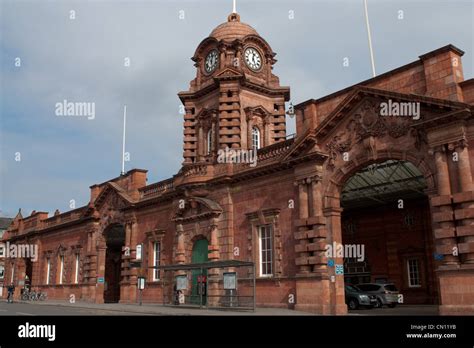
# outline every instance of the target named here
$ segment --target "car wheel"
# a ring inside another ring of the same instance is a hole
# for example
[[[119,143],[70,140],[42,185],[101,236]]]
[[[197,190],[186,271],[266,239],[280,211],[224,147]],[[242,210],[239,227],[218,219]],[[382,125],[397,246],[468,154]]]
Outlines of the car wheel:
[[[348,306],[350,310],[356,310],[358,307],[358,301],[354,299],[350,299],[348,303]]]
[[[378,298],[377,299],[377,304],[373,307],[376,308],[382,308],[383,306],[383,305],[382,301]]]
[[[394,303],[390,304],[387,306],[390,308],[395,308],[396,306],[396,304]]]

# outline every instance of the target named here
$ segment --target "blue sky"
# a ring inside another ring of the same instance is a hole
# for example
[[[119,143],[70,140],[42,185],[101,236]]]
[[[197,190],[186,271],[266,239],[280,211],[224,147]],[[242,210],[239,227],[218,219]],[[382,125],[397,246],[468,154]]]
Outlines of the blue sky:
[[[170,177],[179,170],[182,160],[182,117],[179,113],[180,102],[176,93],[187,89],[195,74],[193,63],[190,59],[199,43],[219,24],[225,21],[232,8],[232,0],[166,1],[0,1],[0,215],[13,216],[21,206],[24,216],[34,210],[40,211],[69,210],[70,199],[76,200],[76,208],[89,202],[89,185],[103,182],[120,174],[122,118],[123,104],[128,108],[127,148],[132,161],[126,163],[126,170],[133,168],[149,169],[148,182],[152,183]],[[253,26],[271,45],[278,59],[274,69],[282,84],[291,86],[291,100],[295,104],[310,98],[318,98],[371,77],[371,71],[362,0],[332,1],[293,0],[267,1],[238,0],[237,8],[242,21]],[[443,1],[368,1],[377,73],[382,73],[415,60],[420,55],[450,43],[464,50],[463,64],[465,79],[473,77],[473,26],[474,10],[472,1],[451,0]],[[96,116],[93,121],[83,117],[56,117],[55,104],[64,100],[96,103]],[[123,67],[124,57],[130,57],[131,67]],[[294,132],[294,120],[289,119],[289,132]],[[349,67],[343,67],[343,57],[349,57]],[[16,57],[21,58],[21,67],[14,66]],[[74,20],[69,19],[71,9],[77,14]],[[21,161],[15,161],[16,152],[21,153]],[[289,19],[289,11],[294,11],[294,19]],[[178,18],[182,9],[186,18]]]

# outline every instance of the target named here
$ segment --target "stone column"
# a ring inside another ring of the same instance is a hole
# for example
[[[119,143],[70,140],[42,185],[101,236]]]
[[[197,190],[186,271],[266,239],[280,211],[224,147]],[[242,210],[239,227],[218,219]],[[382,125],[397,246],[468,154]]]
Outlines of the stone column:
[[[205,155],[206,147],[205,140],[205,136],[203,133],[203,129],[201,125],[198,130],[198,148],[197,150],[198,154],[197,155],[198,161],[201,161],[203,156]]]
[[[177,236],[177,240],[176,259],[176,263],[179,264],[184,264],[185,262],[185,248],[184,233],[182,224],[177,224],[176,228]]]
[[[132,303],[135,303],[137,300],[137,286],[138,272],[138,268],[129,268],[129,283],[128,287],[129,291],[129,298]],[[130,227],[130,238],[131,250],[135,250],[132,254],[134,259],[136,258],[136,249],[138,237],[138,228],[137,219],[134,216],[129,222]],[[142,256],[143,261],[143,255]]]
[[[446,151],[445,146],[443,145],[433,149],[435,157],[435,161],[437,177],[438,196],[434,197],[431,201],[432,207],[438,207],[438,212],[433,212],[433,221],[438,224],[439,227],[434,230],[436,242],[436,247],[437,253],[444,255],[443,264],[448,265],[454,265],[459,263],[459,257],[453,255],[453,248],[457,246],[457,241],[455,231],[451,201],[451,183],[449,173]]]
[[[299,196],[299,217],[300,219],[304,219],[308,218],[309,214],[308,199],[308,190],[307,185],[305,180],[301,180],[296,184],[298,184]]]
[[[470,162],[468,148],[466,140],[462,140],[454,144],[450,144],[450,149],[454,147],[454,151],[458,153],[458,166],[460,187],[462,192],[468,192],[474,190],[473,185],[472,175]]]
[[[185,238],[183,226],[181,223],[177,223],[176,226],[177,240],[177,244],[175,256],[175,264],[185,264],[186,257],[185,252],[186,254],[185,245]],[[166,292],[172,294],[171,301],[173,301],[174,292],[173,291],[177,276],[187,276],[186,271],[182,270],[174,271],[174,277],[171,284],[168,286],[170,287]],[[185,296],[190,294],[190,289],[183,291],[183,293]]]
[[[219,287],[220,270],[217,268],[213,268],[208,270],[208,285],[207,283],[208,291],[208,304],[210,307],[214,307],[218,305],[220,292]],[[210,243],[208,247],[209,252],[208,257],[210,261],[218,261],[220,257],[218,239],[218,218],[212,218],[210,222]],[[229,271],[233,271],[231,268]]]
[[[450,149],[453,149],[458,155],[458,163],[457,161],[460,188],[461,192],[458,194],[454,195],[454,203],[461,202],[461,209],[456,209],[455,214],[456,220],[462,219],[461,226],[457,226],[457,235],[459,239],[459,251],[463,256],[463,262],[472,264],[474,261],[474,217],[473,182],[467,143],[464,139],[453,144],[450,144]]]
[[[97,277],[101,277],[105,279],[105,274],[106,252],[107,247],[106,242],[103,236],[99,236],[101,237],[97,239],[96,245],[97,255]],[[105,288],[104,283],[98,283],[97,280],[95,285],[96,291],[95,303],[104,303],[104,292]]]
[[[87,251],[84,265],[84,269],[88,274],[84,281],[87,285],[84,290],[83,297],[93,302],[97,301],[96,300],[97,292],[97,288],[98,260],[97,239],[97,235],[99,232],[99,225],[96,221],[93,227],[88,232]]]
[[[322,208],[322,190],[321,185],[322,187],[321,179],[323,179],[319,176],[314,176],[316,177],[312,178],[311,184],[312,194],[312,198],[313,216],[317,217],[321,217],[323,215]]]
[[[213,218],[211,219],[210,230],[210,243],[208,247],[209,252],[208,257],[210,261],[215,261],[219,259],[220,257],[218,239],[218,220],[217,218]]]
[[[329,272],[330,282],[330,300],[331,314],[347,314],[347,307],[345,303],[344,276],[335,274],[335,267]],[[342,244],[342,236],[341,215],[343,210],[340,206],[339,199],[335,199],[333,198],[331,202],[332,206],[324,210],[324,214],[328,222],[330,230],[328,243],[333,243]],[[335,264],[343,265],[344,261],[343,258],[332,256]],[[330,276],[334,276],[333,280]]]
[[[309,262],[312,266],[313,273],[326,273],[327,267],[327,260],[324,254],[326,243],[325,233],[321,233],[325,226],[325,218],[323,215],[323,211],[322,207],[323,203],[322,198],[322,178],[320,175],[316,175],[310,178],[311,181],[312,215],[308,220],[308,225],[311,225],[312,230],[308,232],[308,237],[310,244],[308,245],[308,249],[312,254]]]
[[[131,283],[130,279],[131,277],[131,270],[130,263],[132,258],[131,251],[133,248],[131,240],[132,230],[131,221],[126,221],[124,225],[125,233],[125,242],[124,249],[121,256],[122,263],[121,268],[121,275],[120,300],[121,303],[134,302],[134,299],[130,293],[132,287],[136,286],[136,284]]]
[[[296,261],[296,262],[299,267],[299,273],[304,274],[311,272],[311,267],[308,263],[308,259],[310,254],[307,250],[308,241],[307,236],[307,220],[309,216],[308,186],[305,179],[297,180],[298,190],[299,216],[298,227],[299,245],[296,246],[296,251],[299,252],[299,256]]]

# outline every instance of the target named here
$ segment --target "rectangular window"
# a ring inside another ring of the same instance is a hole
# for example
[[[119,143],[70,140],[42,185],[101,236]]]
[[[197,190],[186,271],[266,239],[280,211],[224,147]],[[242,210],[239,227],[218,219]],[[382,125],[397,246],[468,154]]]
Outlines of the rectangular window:
[[[76,254],[75,265],[75,274],[74,283],[77,284],[78,284],[79,280],[79,269],[80,255],[78,254]]]
[[[420,287],[421,285],[420,273],[419,260],[417,259],[408,259],[407,262],[408,275],[409,287]]]
[[[46,285],[49,285],[50,283],[50,277],[51,263],[50,258],[47,258],[46,273]]]
[[[0,265],[0,279],[4,279],[4,266],[2,265]]]
[[[5,258],[5,245],[2,243],[0,243],[0,258]]]
[[[153,245],[153,266],[155,266],[155,267],[160,265],[160,249],[161,245],[160,242],[154,242]],[[153,272],[153,281],[158,281],[160,278],[160,270],[158,269],[154,269]]]
[[[265,225],[259,227],[259,244],[260,266],[260,276],[273,276],[273,264],[272,227],[271,225]]]
[[[64,257],[62,254],[60,257],[60,267],[59,280],[59,284],[63,284],[63,279],[64,263]]]

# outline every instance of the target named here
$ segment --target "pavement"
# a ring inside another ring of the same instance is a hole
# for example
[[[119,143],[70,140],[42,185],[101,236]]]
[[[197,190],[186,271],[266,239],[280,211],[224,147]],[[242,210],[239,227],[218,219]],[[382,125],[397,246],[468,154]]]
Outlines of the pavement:
[[[142,306],[135,304],[121,304],[117,303],[109,304],[98,304],[79,301],[72,303],[65,301],[58,301],[49,300],[45,301],[17,301],[13,303],[8,303],[5,301],[0,301],[0,316],[7,315],[28,315],[32,316],[39,315],[147,315],[178,316],[204,316],[208,315],[215,316],[246,316],[250,315],[271,316],[288,316],[311,315],[310,313],[279,308],[257,308],[255,312],[251,311],[223,310],[186,307],[175,307],[165,306],[158,304],[142,304]]]
[[[225,310],[185,307],[177,307],[165,306],[158,304],[145,303],[141,306],[137,304],[121,304],[117,303],[103,304],[98,304],[80,301],[73,303],[66,301],[57,301],[51,300],[43,301],[17,301],[13,303],[7,303],[4,299],[0,303],[0,316],[11,315],[27,316],[46,315],[140,315],[179,316],[255,316],[305,316],[314,314],[282,308],[257,308],[255,312],[251,311]],[[438,306],[426,305],[400,305],[395,308],[367,309],[361,309],[353,311],[349,311],[347,315],[378,316],[433,315],[438,315]]]

